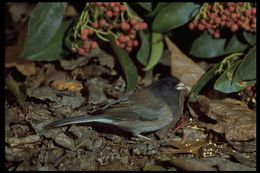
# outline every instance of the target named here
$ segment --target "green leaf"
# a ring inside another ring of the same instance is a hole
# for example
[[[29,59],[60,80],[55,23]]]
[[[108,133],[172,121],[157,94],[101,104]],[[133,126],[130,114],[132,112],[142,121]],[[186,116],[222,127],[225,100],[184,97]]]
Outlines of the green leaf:
[[[174,3],[171,3],[166,7],[158,13],[153,22],[153,31],[160,32],[166,32],[172,29],[176,28],[185,24],[190,21],[190,20],[196,13],[199,7],[200,6],[191,2],[183,2],[185,3],[176,2]]]
[[[146,10],[150,12],[152,9],[152,2],[139,2],[135,3],[137,4]]]
[[[256,47],[253,47],[244,58],[238,68],[235,74],[234,81],[237,82],[247,80],[255,80],[256,78]]]
[[[67,31],[72,21],[65,21],[67,22],[62,22],[62,23],[60,27],[53,37],[51,39],[49,42],[49,44],[44,47],[44,48],[33,54],[29,57],[25,58],[28,59],[38,61],[52,61],[63,58],[62,57],[63,49],[63,43],[66,31]]]
[[[59,28],[62,20],[64,11],[67,3],[38,3],[36,7],[32,13],[29,21],[29,25],[24,49],[23,56],[24,57],[28,59],[34,59],[33,56],[44,49],[48,45],[55,34]]]
[[[251,85],[256,82],[255,81],[255,80],[250,81],[238,82],[233,81],[234,75],[235,72],[241,62],[242,61],[237,61],[239,62],[234,63],[231,67],[226,70],[225,71],[216,81],[214,85],[214,88],[219,91],[225,93],[230,93],[237,92],[242,90],[246,87]]]
[[[137,54],[137,59],[141,64],[145,65],[147,64],[150,52],[150,44],[151,46],[149,39],[150,41],[150,33],[144,33],[143,31],[139,31],[139,33],[141,41],[141,46]]]
[[[194,41],[191,48],[190,53],[191,54],[194,56],[202,58],[213,58],[218,56],[223,55],[224,51],[224,47],[225,45],[226,39],[220,38],[222,39],[213,39],[211,35],[206,31],[203,34]]]
[[[25,102],[25,101],[27,97],[27,91],[26,86],[25,84],[21,84],[17,83],[18,82],[12,79],[5,79],[5,82],[7,89],[11,91],[15,96],[17,100],[20,104],[24,102]]]
[[[123,70],[127,83],[127,91],[129,91],[135,88],[137,84],[138,78],[137,70],[136,67],[126,51],[116,46],[115,41],[115,39],[111,37],[110,40],[111,40],[110,43],[113,50],[116,55]]]
[[[193,87],[191,91],[191,92],[193,95],[194,96],[198,95],[204,86],[215,76],[216,76],[216,71],[219,67],[220,65],[220,63],[214,66],[203,75],[200,79]]]
[[[164,8],[169,5],[169,3],[163,2],[158,2],[156,6],[152,12],[148,14],[148,16],[153,17],[160,11]]]
[[[222,38],[220,39],[214,39],[206,30],[204,33],[193,42],[191,47],[190,54],[192,54],[194,56],[202,58],[213,58],[224,55],[238,52],[242,52],[249,46],[246,44],[244,44],[238,40],[237,36],[235,34],[227,43],[227,39]]]
[[[163,53],[164,46],[163,43],[163,37],[161,33],[159,33],[153,32],[151,36],[152,42],[151,52],[149,60],[146,66],[146,67],[142,70],[147,71],[154,67],[159,61]]]
[[[243,34],[244,37],[248,43],[252,46],[254,46],[256,43],[256,34],[254,34],[250,32],[244,31]]]
[[[228,54],[240,52],[243,52],[248,46],[247,44],[243,44],[243,43],[239,41],[236,34],[234,34],[227,44],[226,46],[223,54]]]

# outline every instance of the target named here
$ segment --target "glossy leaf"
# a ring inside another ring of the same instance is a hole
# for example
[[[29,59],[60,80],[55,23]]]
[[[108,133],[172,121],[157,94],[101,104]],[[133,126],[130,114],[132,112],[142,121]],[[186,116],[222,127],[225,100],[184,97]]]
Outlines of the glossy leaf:
[[[28,59],[38,61],[52,61],[63,58],[62,57],[63,47],[63,42],[65,35],[65,34],[69,27],[72,21],[66,21],[68,22],[63,22],[58,30],[55,34],[51,39],[47,45],[37,52],[36,52],[28,57],[25,58]]]
[[[194,41],[191,48],[190,53],[191,54],[194,56],[202,58],[213,58],[218,56],[223,55],[224,51],[224,47],[225,45],[226,39],[220,38],[222,39],[214,39],[206,30],[203,34]]]
[[[26,39],[24,48],[23,57],[30,59],[35,59],[32,56],[43,50],[48,45],[55,34],[59,28],[62,20],[64,11],[67,3],[59,3],[55,2],[57,3],[38,3],[36,7],[32,13],[30,18],[29,21],[29,25]]]
[[[136,67],[126,51],[121,48],[120,48],[117,46],[116,46],[114,38],[111,37],[110,40],[111,40],[110,43],[113,50],[116,55],[123,70],[125,78],[126,78],[127,84],[127,91],[129,91],[135,88],[137,84],[138,76]]]
[[[148,16],[154,17],[157,13],[167,6],[169,5],[169,3],[163,2],[158,2],[156,6],[151,13],[148,14]]]
[[[142,31],[139,32],[139,33],[141,41],[141,46],[137,54],[137,59],[141,64],[145,65],[147,64],[150,52],[150,33],[145,33]]]
[[[161,33],[159,33],[153,32],[151,36],[151,42],[152,46],[151,47],[151,51],[150,55],[149,60],[145,68],[144,67],[144,71],[147,71],[154,67],[159,61],[162,55],[164,46],[163,43],[163,37]]]
[[[252,46],[254,46],[256,43],[256,34],[252,34],[254,33],[244,31],[243,34],[244,37],[248,43]]]
[[[176,2],[174,3],[169,3],[169,5],[161,10],[159,12],[156,16],[153,22],[153,31],[158,32],[166,32],[172,29],[176,28],[185,24],[190,21],[191,18],[193,18],[197,11],[199,7],[200,6],[191,2]]]
[[[190,54],[192,54],[194,56],[202,58],[213,58],[224,55],[238,52],[242,52],[249,46],[239,41],[236,35],[234,35],[228,42],[227,39],[222,38],[218,39],[215,39],[206,31],[192,43],[192,48],[191,46]]]
[[[236,34],[234,34],[230,40],[228,42],[224,50],[223,54],[229,54],[233,53],[242,52],[248,47],[248,45],[243,43],[239,41]]]
[[[256,78],[256,47],[253,47],[244,58],[240,65],[239,66],[235,74],[234,81],[238,81],[236,82],[247,80],[255,80]]]
[[[256,82],[255,81],[255,80],[241,82],[237,82],[233,81],[234,75],[236,70],[241,62],[242,61],[237,61],[239,62],[234,63],[231,67],[226,70],[225,71],[217,80],[214,85],[214,89],[215,89],[221,92],[226,93],[230,93],[237,92],[242,90],[246,87],[251,85]]]

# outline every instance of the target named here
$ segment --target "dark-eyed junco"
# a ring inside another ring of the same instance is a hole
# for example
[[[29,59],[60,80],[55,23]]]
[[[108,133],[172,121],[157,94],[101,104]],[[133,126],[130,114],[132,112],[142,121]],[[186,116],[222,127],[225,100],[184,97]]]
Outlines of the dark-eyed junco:
[[[123,99],[118,100],[117,103],[113,104],[108,108],[103,111],[103,113],[95,116],[87,115],[72,117],[67,118],[55,121],[51,123],[46,126],[47,129],[66,125],[91,122],[96,122],[108,124],[116,126],[126,131],[130,132],[136,137],[148,138],[140,134],[147,132],[152,132],[160,129],[168,125],[173,121],[176,123],[178,121],[179,117],[177,113],[179,106],[179,100],[181,85],[179,85],[179,80],[175,78],[166,78],[158,81],[153,84],[149,87],[138,91],[132,95]]]

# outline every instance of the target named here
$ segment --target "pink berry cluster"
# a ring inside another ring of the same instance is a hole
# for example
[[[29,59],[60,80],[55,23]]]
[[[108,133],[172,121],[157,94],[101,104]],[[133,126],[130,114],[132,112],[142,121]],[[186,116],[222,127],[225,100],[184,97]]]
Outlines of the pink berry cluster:
[[[122,2],[92,2],[87,4],[88,9],[85,9],[84,13],[86,13],[88,17],[86,21],[80,21],[82,26],[80,34],[80,39],[82,42],[81,47],[77,49],[77,53],[83,56],[88,54],[91,50],[96,48],[99,46],[97,41],[93,41],[93,39],[99,38],[105,41],[108,35],[114,36],[116,45],[121,48],[125,49],[129,54],[134,48],[139,46],[139,42],[137,38],[137,31],[143,30],[147,29],[148,25],[139,18],[130,14],[127,10],[127,6]],[[91,39],[88,38],[91,37]]]
[[[78,54],[82,56],[84,56],[88,54],[92,49],[96,49],[98,47],[98,43],[97,42],[92,40],[88,40],[88,36],[92,36],[94,34],[93,30],[89,29],[85,28],[87,29],[83,29],[81,33],[82,47],[81,46],[78,50]]]
[[[122,32],[121,33],[118,38],[117,38],[115,42],[117,46],[124,49],[128,52],[130,52],[132,51],[134,47],[138,47],[139,46],[139,42],[136,38],[137,31],[140,30],[146,30],[148,26],[145,22],[136,22],[138,21],[134,18],[133,18],[128,21],[121,22],[119,25],[120,28]]]
[[[256,7],[252,7],[252,5],[248,2],[219,2],[217,3],[213,3],[209,4],[205,2],[206,6],[204,5],[201,7],[206,9],[200,11],[200,12],[190,24],[189,22],[189,29],[192,30],[197,29],[200,31],[208,30],[213,36],[215,38],[220,38],[222,29],[227,29],[231,31],[231,32],[235,32],[239,30],[240,29],[251,32],[256,32]]]

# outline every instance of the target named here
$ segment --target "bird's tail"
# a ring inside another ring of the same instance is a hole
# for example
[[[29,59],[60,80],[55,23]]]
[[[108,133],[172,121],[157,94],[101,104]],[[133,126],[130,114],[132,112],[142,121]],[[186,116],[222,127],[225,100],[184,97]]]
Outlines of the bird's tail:
[[[49,129],[53,128],[67,125],[83,123],[92,122],[100,122],[113,124],[113,120],[103,117],[94,116],[84,115],[83,116],[79,116],[66,118],[52,122],[46,126],[45,125],[45,129]]]

